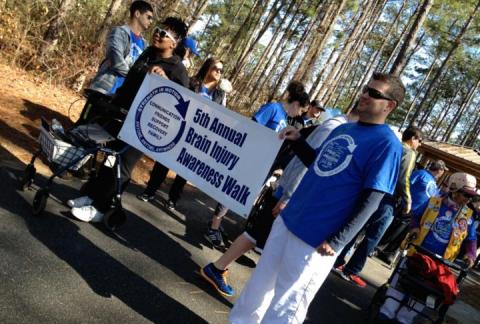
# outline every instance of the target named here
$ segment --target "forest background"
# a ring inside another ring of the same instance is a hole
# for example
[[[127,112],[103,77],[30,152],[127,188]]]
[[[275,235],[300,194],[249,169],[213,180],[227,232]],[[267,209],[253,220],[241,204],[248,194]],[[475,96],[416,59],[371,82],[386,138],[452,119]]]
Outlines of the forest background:
[[[362,88],[375,70],[400,75],[407,86],[407,100],[390,116],[389,123],[402,129],[411,124],[419,125],[429,138],[478,149],[480,145],[480,97],[478,92],[480,85],[479,18],[480,0],[210,0],[150,0],[155,8],[156,23],[168,16],[182,17],[191,27],[191,36],[197,40],[201,55],[196,62],[196,68],[209,56],[216,56],[224,61],[225,75],[233,84],[234,91],[229,95],[229,108],[249,116],[264,102],[281,98],[288,81],[295,79],[304,82],[312,99],[320,99],[325,106],[346,111],[353,106]],[[120,0],[0,0],[0,59],[10,65],[19,67],[54,85],[64,85],[80,92],[93,76],[104,54],[104,41],[111,26],[123,24],[127,20],[130,1]]]

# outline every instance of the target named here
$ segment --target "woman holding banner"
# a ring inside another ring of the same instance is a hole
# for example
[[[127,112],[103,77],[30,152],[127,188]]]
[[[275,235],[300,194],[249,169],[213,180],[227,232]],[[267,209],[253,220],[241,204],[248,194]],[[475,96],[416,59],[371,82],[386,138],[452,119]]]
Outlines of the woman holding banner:
[[[271,102],[264,105],[253,115],[252,119],[257,122],[277,132],[283,129],[297,117],[301,115],[309,104],[309,97],[305,90],[303,84],[297,81],[292,81],[287,88],[288,97],[286,102]],[[227,269],[229,265],[248,251],[255,247],[257,239],[254,232],[245,231],[239,236],[235,240],[227,251],[216,261],[207,265],[201,269],[201,275],[217,289],[222,295],[229,296],[234,296],[234,290],[231,286],[227,284],[226,277]],[[207,237],[214,246],[221,246],[223,242],[220,227],[221,220],[228,210],[223,205],[218,204],[207,233]],[[280,149],[280,153],[287,151]],[[277,159],[281,157],[278,154]]]
[[[195,76],[191,79],[190,86],[191,90],[221,105],[226,106],[226,93],[231,92],[231,85],[229,81],[221,78],[223,70],[223,64],[221,60],[211,57],[205,61]],[[168,168],[157,162],[155,162],[149,181],[145,190],[142,194],[138,195],[137,198],[146,202],[150,201],[155,198],[155,193],[167,176]],[[177,201],[179,200],[184,187],[186,183],[185,179],[177,175],[169,191],[169,198],[166,204],[166,207],[173,210],[176,206]]]
[[[185,23],[177,18],[169,17],[164,20],[160,26],[154,29],[151,46],[144,51],[131,68],[123,84],[116,93],[113,100],[113,105],[119,109],[115,112],[111,112],[109,127],[103,126],[115,137],[120,130],[126,115],[119,111],[129,109],[147,73],[157,74],[183,86],[188,87],[189,80],[186,69],[183,65],[180,57],[174,55],[174,50],[186,35],[188,29]],[[97,177],[88,181],[85,187],[85,196],[70,200],[66,203],[72,208],[71,214],[78,219],[89,222],[101,222],[105,213],[110,207],[115,194],[115,171],[107,158],[101,167]],[[122,192],[129,183],[131,172],[143,153],[133,148],[130,148],[120,156],[122,160],[121,175],[122,181],[121,188]],[[117,151],[124,149],[127,144],[119,139],[109,143],[110,148]]]

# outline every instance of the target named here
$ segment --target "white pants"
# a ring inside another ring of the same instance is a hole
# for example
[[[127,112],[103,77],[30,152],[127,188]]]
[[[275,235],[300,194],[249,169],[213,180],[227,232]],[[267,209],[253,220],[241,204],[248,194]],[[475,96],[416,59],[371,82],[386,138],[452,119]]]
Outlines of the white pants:
[[[303,323],[310,303],[325,280],[334,264],[337,255],[331,256],[321,256],[315,249],[298,238],[287,229],[281,217],[276,218],[261,257],[254,272],[236,302],[230,314],[229,321],[234,324],[267,323]]]

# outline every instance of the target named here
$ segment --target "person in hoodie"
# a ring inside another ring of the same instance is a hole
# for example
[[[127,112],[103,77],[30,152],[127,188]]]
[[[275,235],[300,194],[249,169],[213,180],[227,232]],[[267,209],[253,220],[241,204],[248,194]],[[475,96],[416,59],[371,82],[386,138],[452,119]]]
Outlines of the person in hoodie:
[[[122,85],[129,70],[147,46],[147,42],[142,35],[149,27],[153,21],[153,7],[147,2],[139,0],[133,2],[129,9],[130,15],[127,24],[114,27],[106,38],[106,52],[104,57],[95,76],[86,92],[88,95],[88,99],[76,124],[81,124],[86,123],[99,116],[103,112],[99,107],[104,101],[108,102],[115,93]]]
[[[117,92],[113,100],[113,105],[119,108],[117,113],[112,115],[112,122],[105,127],[114,137],[118,134],[128,111],[147,73],[157,74],[185,87],[188,87],[189,79],[181,58],[173,54],[174,50],[186,35],[188,29],[185,23],[178,18],[168,17],[153,31],[152,45],[147,48],[132,66],[122,86]],[[115,170],[103,164],[99,171],[98,176],[86,183],[85,190],[86,195],[66,202],[72,209],[72,215],[83,221],[101,221],[104,214],[110,207],[115,194]],[[143,154],[134,148],[130,148],[121,155],[122,162],[121,173],[121,184],[122,193],[129,182],[131,173],[136,163]],[[109,147],[117,151],[124,149],[127,144],[119,139],[110,143]],[[113,122],[118,119],[122,122]]]

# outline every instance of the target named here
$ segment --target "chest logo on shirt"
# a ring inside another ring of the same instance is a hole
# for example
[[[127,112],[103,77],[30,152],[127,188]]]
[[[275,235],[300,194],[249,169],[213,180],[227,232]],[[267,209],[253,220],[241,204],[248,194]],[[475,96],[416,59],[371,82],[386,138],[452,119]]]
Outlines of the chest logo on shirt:
[[[444,244],[447,244],[449,240],[451,232],[452,226],[452,215],[451,211],[447,211],[447,213],[443,216],[437,217],[431,230],[436,240]]]
[[[426,196],[429,198],[436,195],[438,190],[437,191],[437,186],[435,182],[436,181],[429,181],[426,186],[425,191]]]
[[[348,167],[352,159],[354,150],[357,146],[351,136],[342,134],[327,141],[321,148],[314,165],[314,170],[318,176],[326,177],[334,175],[339,173]]]
[[[277,132],[278,132],[287,126],[287,125],[286,121],[282,119],[283,120],[280,120],[275,130]]]
[[[181,138],[184,132],[186,124],[185,117],[189,105],[189,101],[185,101],[180,93],[172,87],[163,86],[155,88],[142,99],[135,112],[135,128],[136,134],[141,143],[150,151],[158,153],[169,151],[176,145]]]

